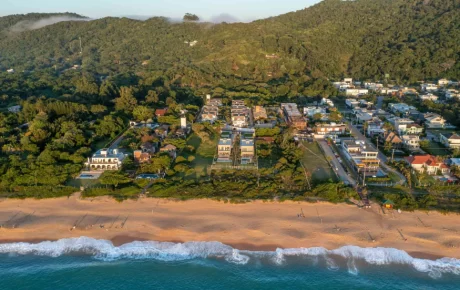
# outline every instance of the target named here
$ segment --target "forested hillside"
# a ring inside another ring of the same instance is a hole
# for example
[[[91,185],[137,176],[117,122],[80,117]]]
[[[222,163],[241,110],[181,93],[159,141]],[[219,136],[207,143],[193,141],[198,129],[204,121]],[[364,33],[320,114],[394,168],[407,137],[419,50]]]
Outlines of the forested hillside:
[[[386,73],[398,81],[412,82],[423,79],[435,79],[441,77],[460,78],[460,0],[362,0],[350,1],[326,0],[307,9],[247,24],[173,23],[164,18],[153,18],[146,21],[140,21],[123,18],[107,18],[86,22],[62,22],[39,29],[8,34],[0,40],[0,69],[14,68],[18,71],[32,71],[50,68],[60,72],[76,64],[82,65],[82,69],[94,75],[104,76],[127,72],[141,74],[151,71],[158,71],[170,76],[172,81],[182,86],[203,87],[211,85],[239,85],[251,82],[285,81],[287,76],[294,81],[296,87],[301,87],[310,78],[338,78],[346,75],[362,79],[381,79]],[[14,22],[38,15],[0,18],[0,29],[4,30]],[[80,37],[82,41],[82,53],[80,53]],[[188,42],[197,40],[193,47]]]

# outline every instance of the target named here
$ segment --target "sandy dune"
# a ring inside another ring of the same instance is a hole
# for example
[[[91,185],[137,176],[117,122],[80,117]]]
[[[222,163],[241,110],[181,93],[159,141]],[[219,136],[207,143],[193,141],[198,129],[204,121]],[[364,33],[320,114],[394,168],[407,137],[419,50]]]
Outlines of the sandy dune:
[[[383,212],[375,204],[372,209],[362,209],[349,205],[335,205],[327,203],[308,203],[290,202],[276,203],[259,201],[237,205],[207,200],[198,200],[182,202],[163,199],[143,199],[120,203],[108,198],[84,200],[73,197],[68,198],[44,200],[0,200],[0,242],[55,240],[61,238],[85,236],[112,240],[116,245],[135,240],[179,241],[219,241],[240,249],[259,250],[273,250],[278,247],[287,248],[320,246],[332,249],[347,245],[355,245],[363,247],[392,247],[404,250],[416,257],[432,258],[439,257],[449,257],[460,258],[460,215],[445,215],[435,212],[404,212],[400,214],[396,212]],[[298,217],[303,209],[304,217]]]

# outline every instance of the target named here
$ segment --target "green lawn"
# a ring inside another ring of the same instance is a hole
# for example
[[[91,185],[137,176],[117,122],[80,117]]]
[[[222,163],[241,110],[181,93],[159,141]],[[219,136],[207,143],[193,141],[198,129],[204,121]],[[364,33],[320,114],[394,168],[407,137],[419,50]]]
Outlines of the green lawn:
[[[432,141],[430,141],[428,147],[422,147],[423,150],[432,155],[439,156],[445,156],[451,154],[450,150],[446,148],[440,144]]]
[[[302,162],[306,169],[312,173],[312,178],[314,181],[318,181],[322,182],[331,179],[335,182],[337,180],[336,176],[325,157],[320,149],[319,145],[315,142],[311,143],[303,142],[303,147],[302,148],[304,152],[303,159],[302,157]]]
[[[184,152],[180,155],[187,159],[190,156],[194,156],[195,158],[190,164],[191,167],[195,169],[197,175],[203,174],[207,172],[207,168],[211,165],[215,154],[217,149],[217,144],[218,140],[217,138],[204,140],[198,135],[194,133],[187,140],[187,145],[192,145],[195,149],[195,153]]]

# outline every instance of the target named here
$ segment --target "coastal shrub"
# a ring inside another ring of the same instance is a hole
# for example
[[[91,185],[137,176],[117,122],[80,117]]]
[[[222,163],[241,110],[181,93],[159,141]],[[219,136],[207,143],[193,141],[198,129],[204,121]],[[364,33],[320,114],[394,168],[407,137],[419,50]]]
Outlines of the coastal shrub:
[[[28,198],[42,199],[47,198],[67,197],[77,191],[75,187],[61,186],[20,186],[22,187],[17,187],[12,191],[8,191],[0,192],[0,197],[15,198],[23,199]]]

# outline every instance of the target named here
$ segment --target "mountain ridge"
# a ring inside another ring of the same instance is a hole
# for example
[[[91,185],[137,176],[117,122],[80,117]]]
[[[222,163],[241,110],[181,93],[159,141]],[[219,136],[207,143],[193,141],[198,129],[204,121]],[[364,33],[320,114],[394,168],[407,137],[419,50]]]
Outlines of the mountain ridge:
[[[332,78],[350,76],[361,79],[382,79],[386,74],[400,82],[412,82],[443,77],[460,78],[460,19],[460,0],[364,0],[350,1],[326,0],[305,9],[248,23],[219,24],[203,23],[173,23],[162,17],[154,17],[143,21],[124,18],[106,18],[85,22],[62,22],[33,31],[25,31],[0,41],[0,68],[18,67],[23,70],[46,69],[53,65],[64,68],[80,63],[85,71],[100,75],[110,75],[127,72],[164,71],[176,75],[184,85],[199,86],[213,81],[214,76],[219,80],[233,78],[237,81],[268,81],[282,78],[287,75],[295,77]],[[78,40],[81,36],[83,43],[83,52],[80,56]],[[196,44],[190,47],[190,42],[197,40]]]

